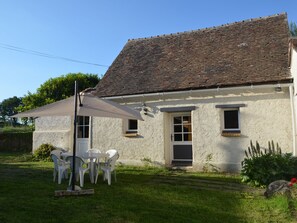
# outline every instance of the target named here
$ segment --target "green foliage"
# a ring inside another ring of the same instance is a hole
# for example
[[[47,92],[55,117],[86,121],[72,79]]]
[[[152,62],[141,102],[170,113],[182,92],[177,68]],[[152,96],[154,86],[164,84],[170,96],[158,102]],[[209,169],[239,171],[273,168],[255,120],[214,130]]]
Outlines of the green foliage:
[[[220,168],[216,166],[213,163],[212,165],[213,155],[212,153],[208,154],[206,157],[206,161],[202,169],[204,173],[205,172],[219,172]]]
[[[73,73],[69,73],[69,74],[54,78],[51,78],[44,83],[38,88],[36,93],[29,92],[26,96],[23,97],[22,101],[23,105],[19,106],[18,111],[24,111],[28,110],[45,105],[50,103],[64,99],[73,95],[74,93],[74,84],[76,80],[79,84],[79,92],[87,88],[94,87],[98,84],[99,80],[100,80],[97,75],[93,74]]]
[[[44,144],[40,145],[40,146],[37,150],[36,149],[33,155],[33,160],[36,161],[50,161],[51,159],[50,155],[51,151],[55,150],[56,149],[53,145],[49,144]]]
[[[1,130],[0,132],[7,133],[22,133],[33,132],[34,130],[34,126],[32,125],[30,126],[19,126],[15,127],[11,126],[4,126]]]
[[[144,167],[145,165],[146,167],[152,165],[153,163],[151,159],[152,158],[146,157],[145,157],[140,160],[144,163]]]
[[[14,125],[16,125],[17,121],[17,119],[8,117],[18,113],[17,111],[17,107],[18,107],[21,105],[22,101],[22,99],[15,96],[10,98],[3,100],[0,104],[0,115],[3,122],[10,122]]]
[[[251,140],[250,146],[246,152],[245,150],[246,157],[242,163],[242,169],[241,173],[242,181],[252,185],[258,186],[262,186],[267,185],[272,182],[276,180],[289,180],[293,177],[297,175],[297,159],[292,156],[292,154],[288,153],[283,154],[279,146],[274,145],[273,141],[268,143],[268,149],[262,149],[257,141],[255,147]]]
[[[290,22],[290,25],[289,25],[291,36],[295,36],[296,38],[297,34],[297,27],[296,23]]]

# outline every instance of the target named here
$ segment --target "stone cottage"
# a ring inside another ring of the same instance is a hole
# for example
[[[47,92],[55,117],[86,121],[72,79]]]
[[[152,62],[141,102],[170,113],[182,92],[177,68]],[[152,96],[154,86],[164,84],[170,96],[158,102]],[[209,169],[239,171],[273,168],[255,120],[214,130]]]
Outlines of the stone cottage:
[[[263,147],[271,140],[279,143],[284,152],[296,153],[296,121],[295,114],[296,96],[294,79],[297,74],[296,50],[297,40],[290,37],[286,13],[272,16],[242,21],[215,27],[186,32],[129,40],[96,87],[96,95],[128,106],[141,111],[144,121],[89,117],[80,117],[78,125],[78,149],[80,153],[89,148],[97,148],[103,151],[113,148],[118,149],[120,156],[119,161],[125,164],[141,165],[144,160],[166,166],[184,165],[199,170],[209,161],[221,171],[239,171],[246,150],[251,140],[259,142]],[[40,144],[48,142],[60,147],[71,149],[72,121],[70,117],[49,117],[36,119],[36,130],[33,137],[34,144],[33,149],[37,148]]]

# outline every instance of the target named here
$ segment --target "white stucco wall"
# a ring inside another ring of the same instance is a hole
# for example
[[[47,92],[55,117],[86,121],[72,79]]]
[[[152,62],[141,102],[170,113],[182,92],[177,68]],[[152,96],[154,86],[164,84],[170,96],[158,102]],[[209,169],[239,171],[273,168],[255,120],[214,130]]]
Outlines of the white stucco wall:
[[[126,164],[143,165],[142,159],[149,159],[156,164],[169,166],[171,162],[171,156],[172,152],[170,136],[171,132],[171,113],[161,112],[159,108],[172,107],[197,106],[191,113],[192,117],[193,139],[193,169],[198,170],[202,169],[205,164],[207,155],[213,154],[212,163],[223,171],[230,171],[239,170],[246,150],[251,140],[259,142],[261,146],[266,147],[269,140],[277,141],[284,152],[292,152],[292,141],[293,137],[291,107],[288,87],[283,87],[281,92],[275,92],[274,87],[259,89],[240,89],[204,91],[176,96],[158,96],[142,98],[138,101],[134,98],[113,100],[131,107],[140,107],[144,101],[149,109],[147,116],[142,113],[144,121],[138,121],[138,137],[125,137],[125,128],[127,120],[93,117],[91,127],[91,135],[90,146],[104,151],[114,148],[118,150],[120,155],[119,162]],[[62,148],[71,149],[73,135],[71,117],[49,117],[47,118],[38,118],[35,123],[36,129],[33,136],[33,150],[43,143],[49,143]],[[240,137],[226,137],[221,135],[223,111],[215,106],[219,104],[245,104],[246,106],[240,108],[240,119],[241,133]]]
[[[272,140],[279,143],[284,152],[292,152],[292,128],[290,102],[288,88],[283,88],[283,92],[275,92],[274,88],[270,89],[226,92],[218,92],[199,94],[178,100],[163,99],[151,101],[147,97],[145,103],[149,108],[149,115],[143,115],[145,122],[139,121],[139,137],[124,137],[123,121],[111,119],[94,118],[93,127],[93,146],[102,150],[106,150],[112,148],[119,150],[121,162],[129,164],[142,164],[141,159],[148,158],[154,162],[166,165],[170,164],[171,160],[170,154],[171,150],[170,137],[170,113],[160,112],[160,108],[164,107],[197,106],[196,110],[192,111],[193,139],[193,165],[194,169],[201,169],[206,161],[206,157],[209,153],[213,155],[212,163],[223,170],[239,170],[244,156],[244,151],[249,146],[250,140],[258,141],[262,147],[267,147],[268,141]],[[225,137],[221,135],[222,125],[222,109],[214,107],[218,104],[243,104],[247,106],[240,108],[241,137]],[[129,104],[136,107],[140,105],[140,101]]]
[[[49,143],[57,147],[59,147],[67,150],[71,148],[72,137],[73,137],[71,133],[71,117],[63,116],[59,117],[41,117],[36,119],[35,122],[35,130],[33,134],[33,151],[37,149],[40,145],[45,143]]]

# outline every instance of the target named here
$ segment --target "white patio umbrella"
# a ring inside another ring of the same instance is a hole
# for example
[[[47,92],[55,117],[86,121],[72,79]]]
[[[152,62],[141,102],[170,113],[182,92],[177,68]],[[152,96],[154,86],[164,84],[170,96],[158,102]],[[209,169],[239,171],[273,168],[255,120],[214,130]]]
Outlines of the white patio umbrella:
[[[143,120],[140,114],[140,112],[114,102],[104,99],[102,99],[91,94],[77,94],[77,84],[75,81],[75,92],[74,96],[68,98],[60,101],[56,102],[34,109],[17,114],[11,117],[32,117],[55,116],[74,116],[74,124],[73,147],[73,159],[72,190],[75,191],[75,167],[76,145],[76,134],[77,116],[89,116],[106,117],[126,119],[132,119]]]

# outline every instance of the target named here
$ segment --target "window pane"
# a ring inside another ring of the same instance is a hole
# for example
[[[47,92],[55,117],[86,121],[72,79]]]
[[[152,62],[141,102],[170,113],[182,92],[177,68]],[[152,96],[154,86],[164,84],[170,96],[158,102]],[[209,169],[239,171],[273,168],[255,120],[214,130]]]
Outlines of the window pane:
[[[83,138],[83,127],[81,126],[79,126],[77,132],[77,138]]]
[[[174,141],[182,141],[182,134],[174,134]]]
[[[192,141],[192,134],[190,133],[188,134],[184,134],[184,141]]]
[[[82,138],[89,138],[89,126],[85,126],[84,130],[85,132],[84,133],[84,137]]]
[[[84,121],[86,122],[83,124],[88,125],[89,125],[89,116],[85,116],[84,118],[86,119]]]
[[[129,120],[129,130],[137,130],[138,128],[138,124],[137,120]]]
[[[183,131],[186,132],[192,132],[191,125],[184,125],[183,127]]]
[[[84,123],[83,122],[83,118],[85,117],[81,116],[77,116],[78,120],[76,121],[78,121],[78,125],[83,125]]]
[[[182,122],[181,121],[181,117],[174,117],[174,124],[181,124]]]
[[[191,116],[183,116],[183,124],[191,124]]]
[[[174,128],[174,132],[182,132],[182,126],[180,125],[175,125]]]
[[[239,129],[238,116],[238,110],[226,110],[228,111],[224,111],[224,121],[225,129]]]

